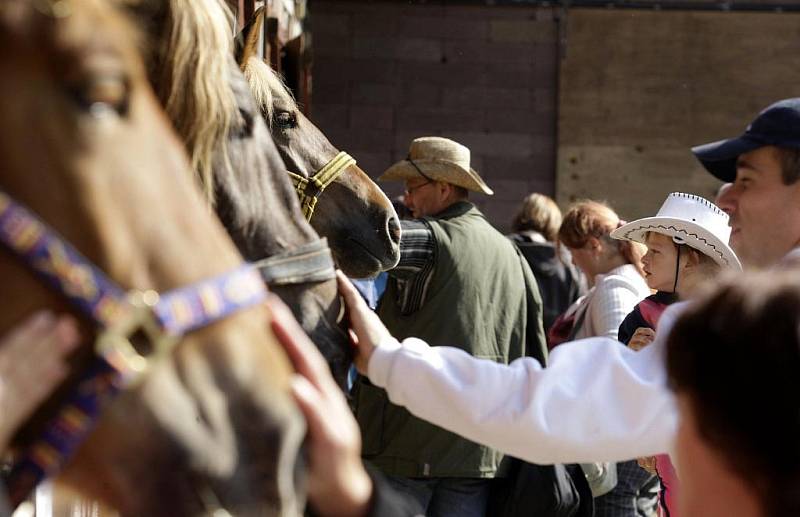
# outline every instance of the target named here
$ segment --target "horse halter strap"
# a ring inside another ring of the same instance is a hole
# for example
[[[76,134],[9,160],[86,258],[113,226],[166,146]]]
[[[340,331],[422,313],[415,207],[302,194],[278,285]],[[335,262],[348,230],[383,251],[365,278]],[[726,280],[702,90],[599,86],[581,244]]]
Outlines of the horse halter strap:
[[[304,216],[309,222],[313,215],[314,209],[319,198],[327,186],[338,178],[344,171],[348,167],[356,163],[356,160],[346,153],[347,152],[340,152],[317,172],[312,176],[307,178],[298,174],[288,172],[291,180],[298,194]]]
[[[335,278],[335,265],[325,238],[321,238],[293,250],[263,259],[253,264],[259,271],[264,282],[270,286],[293,285],[326,281]]]
[[[154,291],[124,291],[35,215],[0,191],[0,241],[3,245],[95,322],[100,329],[95,346],[96,356],[90,368],[82,374],[75,389],[53,419],[46,424],[44,431],[18,458],[6,480],[9,496],[14,506],[22,501],[41,480],[59,471],[76,449],[88,435],[106,405],[123,390],[139,383],[152,361],[169,353],[183,334],[226,317],[237,311],[256,305],[265,299],[266,290],[257,271],[250,265],[241,266],[224,274],[160,295]],[[149,356],[141,355],[131,342],[136,337],[146,338],[153,351]]]

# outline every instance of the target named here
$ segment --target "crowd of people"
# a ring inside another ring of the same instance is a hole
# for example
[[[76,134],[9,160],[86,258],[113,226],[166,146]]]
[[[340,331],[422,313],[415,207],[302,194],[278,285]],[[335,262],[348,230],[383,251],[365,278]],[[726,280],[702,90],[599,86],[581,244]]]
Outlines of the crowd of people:
[[[470,152],[465,146],[441,136],[413,140],[407,157],[389,168],[380,179],[404,182],[408,217],[402,220],[401,261],[381,282],[374,312],[345,277],[339,274],[340,291],[347,306],[358,374],[348,400],[333,380],[321,356],[279,299],[270,297],[274,331],[296,369],[292,392],[309,425],[309,498],[317,515],[494,516],[496,486],[521,472],[508,467],[511,456],[532,465],[580,464],[564,471],[582,500],[542,516],[583,515],[638,517],[765,517],[800,515],[800,331],[800,276],[792,269],[800,256],[800,99],[786,99],[764,109],[741,136],[691,149],[704,168],[724,184],[714,202],[681,191],[669,195],[655,215],[626,223],[608,204],[593,199],[574,204],[562,216],[556,202],[539,192],[526,197],[512,224],[514,234],[502,236],[469,199],[493,191],[470,165]],[[41,313],[21,323],[0,342],[0,445],[4,450],[16,429],[67,373],[65,362],[80,338],[70,317]],[[528,497],[550,497],[553,484],[532,483]],[[503,514],[527,515],[526,499],[518,495],[519,507]]]
[[[388,329],[343,283],[358,344],[357,365],[372,389],[383,388],[390,403],[405,408],[410,414],[471,440],[534,463],[581,462],[592,486],[596,515],[794,515],[798,510],[792,497],[799,465],[793,458],[797,428],[795,393],[773,388],[772,370],[791,368],[797,361],[795,313],[779,304],[796,294],[797,281],[790,271],[800,242],[800,99],[789,99],[765,108],[740,137],[693,148],[694,154],[708,171],[725,184],[714,203],[692,194],[672,193],[655,216],[625,224],[607,205],[587,201],[570,208],[559,227],[558,240],[587,279],[589,291],[577,299],[550,328],[549,345],[554,348],[547,362],[527,356],[508,363],[470,354],[466,344],[446,334],[432,339]],[[430,198],[418,199],[423,188],[436,200],[435,179],[417,163],[417,175],[404,176],[412,207],[428,206]],[[432,515],[482,514],[486,507],[467,511],[455,506],[445,511],[425,505],[420,512]],[[462,299],[438,311],[438,326],[445,328]],[[433,205],[439,212],[413,214],[429,227],[448,211]],[[764,335],[793,358],[761,348]],[[702,332],[677,332],[690,322],[707,328]],[[458,270],[433,268],[432,274],[453,277]],[[729,348],[739,348],[735,357],[717,360]],[[784,426],[772,439],[765,437],[774,424]],[[381,305],[403,299],[396,295],[381,300]],[[753,271],[789,269],[782,275]],[[487,269],[479,268],[470,273],[482,279]],[[709,401],[711,396],[727,397],[724,404]],[[774,456],[775,448],[786,451],[785,459]],[[429,478],[423,470],[413,481]],[[770,314],[785,321],[769,323]],[[363,451],[368,461],[375,453]],[[706,348],[713,339],[713,353]]]

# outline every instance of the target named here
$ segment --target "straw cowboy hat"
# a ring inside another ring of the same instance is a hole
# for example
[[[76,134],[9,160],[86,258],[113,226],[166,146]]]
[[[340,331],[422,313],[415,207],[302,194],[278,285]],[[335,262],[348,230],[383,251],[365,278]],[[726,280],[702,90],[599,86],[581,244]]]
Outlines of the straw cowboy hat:
[[[422,177],[430,181],[440,181],[452,184],[473,191],[493,196],[493,191],[487,186],[476,171],[470,167],[470,149],[452,140],[441,137],[422,137],[412,140],[407,158],[392,165],[377,179],[381,181],[400,181]]]
[[[728,225],[729,216],[710,201],[696,195],[681,193],[671,193],[664,202],[656,216],[641,219],[625,224],[611,233],[612,238],[644,243],[648,232],[654,232],[672,237],[674,243],[687,245],[710,257],[721,266],[741,271],[741,264],[733,251],[728,245],[731,229]]]

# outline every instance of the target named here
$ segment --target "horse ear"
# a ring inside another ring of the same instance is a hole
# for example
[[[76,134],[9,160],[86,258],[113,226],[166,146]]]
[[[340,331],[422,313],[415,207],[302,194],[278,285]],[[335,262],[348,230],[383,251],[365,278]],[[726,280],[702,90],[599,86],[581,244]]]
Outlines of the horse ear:
[[[264,20],[266,16],[266,8],[263,6],[257,9],[250,20],[246,24],[242,30],[236,35],[234,43],[235,47],[235,58],[240,67],[243,68],[250,58],[254,56],[259,56],[259,48],[260,38],[263,28]]]

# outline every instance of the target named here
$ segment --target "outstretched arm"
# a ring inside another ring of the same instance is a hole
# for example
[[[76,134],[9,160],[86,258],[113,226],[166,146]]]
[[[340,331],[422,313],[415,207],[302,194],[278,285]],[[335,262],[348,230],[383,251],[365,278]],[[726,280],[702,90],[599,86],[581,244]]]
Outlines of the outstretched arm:
[[[347,303],[358,348],[357,366],[376,385],[386,389],[392,402],[405,407],[415,415],[470,439],[532,462],[541,463],[581,462],[626,459],[669,451],[676,424],[676,413],[672,396],[666,387],[663,363],[663,346],[658,341],[638,354],[611,339],[592,338],[560,346],[552,352],[548,368],[544,369],[533,359],[521,358],[508,365],[477,359],[458,349],[447,347],[431,347],[420,340],[411,338],[400,344],[391,337],[375,315],[369,311],[346,280],[340,279],[340,289]],[[661,321],[667,325],[672,318],[666,313]]]

